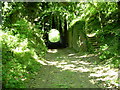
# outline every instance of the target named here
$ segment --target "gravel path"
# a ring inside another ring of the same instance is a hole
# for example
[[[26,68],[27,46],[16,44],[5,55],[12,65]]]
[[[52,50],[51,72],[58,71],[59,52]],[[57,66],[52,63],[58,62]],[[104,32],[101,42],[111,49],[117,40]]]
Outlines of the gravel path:
[[[104,87],[104,83],[102,82],[97,82],[96,84],[96,77],[99,76],[99,74],[95,77],[93,76],[92,76],[96,71],[98,66],[93,65],[93,62],[98,59],[95,55],[91,54],[90,54],[86,56],[86,54],[81,55],[80,53],[75,53],[75,51],[70,49],[61,49],[57,50],[55,49],[51,49],[53,50],[48,50],[48,52],[46,56],[44,61],[41,61],[39,60],[40,63],[43,64],[42,68],[40,68],[40,70],[34,79],[31,80],[28,86],[30,88],[102,88]]]

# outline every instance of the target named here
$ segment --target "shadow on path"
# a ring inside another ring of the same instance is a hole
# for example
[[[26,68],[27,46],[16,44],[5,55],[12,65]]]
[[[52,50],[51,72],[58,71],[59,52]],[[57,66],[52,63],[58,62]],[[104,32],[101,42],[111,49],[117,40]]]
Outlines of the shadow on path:
[[[99,59],[96,57],[98,56],[93,54],[85,55],[80,55],[74,52],[73,50],[69,49],[65,48],[67,49],[49,49],[44,61],[41,61],[39,60],[40,63],[44,65],[42,67],[39,72],[39,74],[34,78],[36,79],[31,80],[31,81],[28,87],[33,88],[103,88],[104,86],[104,82],[97,82],[96,77],[99,77],[102,74],[100,73],[96,74],[96,76],[95,77],[94,71],[95,73],[97,69],[101,69],[105,67],[101,67],[93,65],[92,62],[93,61]],[[106,71],[108,71],[107,69],[106,67]],[[103,71],[105,71],[104,69]]]

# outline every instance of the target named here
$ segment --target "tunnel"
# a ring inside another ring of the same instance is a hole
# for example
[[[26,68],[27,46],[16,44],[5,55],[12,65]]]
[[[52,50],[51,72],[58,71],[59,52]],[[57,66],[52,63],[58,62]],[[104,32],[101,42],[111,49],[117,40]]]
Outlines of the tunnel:
[[[60,15],[61,12],[56,12],[58,13],[54,12],[55,13],[51,12],[47,14],[45,15],[47,16],[43,16],[45,17],[41,19],[43,20],[40,20],[43,27],[42,28],[43,32],[44,30],[44,34],[43,38],[47,47],[50,49],[54,49],[65,48],[68,46],[68,39],[67,41],[68,37],[67,24],[66,16]],[[51,29],[53,29],[58,30],[60,37],[58,41],[56,42],[51,42],[49,38],[50,38],[49,33]]]

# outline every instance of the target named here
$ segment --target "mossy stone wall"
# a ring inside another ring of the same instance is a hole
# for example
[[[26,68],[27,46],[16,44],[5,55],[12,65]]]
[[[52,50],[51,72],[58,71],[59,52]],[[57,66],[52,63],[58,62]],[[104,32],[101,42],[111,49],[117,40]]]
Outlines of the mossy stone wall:
[[[85,23],[84,21],[77,21],[76,23],[72,25],[70,29],[68,31],[68,46],[75,49],[75,50],[80,52],[80,51],[84,52],[87,51],[87,38],[85,32],[85,27],[84,29]]]

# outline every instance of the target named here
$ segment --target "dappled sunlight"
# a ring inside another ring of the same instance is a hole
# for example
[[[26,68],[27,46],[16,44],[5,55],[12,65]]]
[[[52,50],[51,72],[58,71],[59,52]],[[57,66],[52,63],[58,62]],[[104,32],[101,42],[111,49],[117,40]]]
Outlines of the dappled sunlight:
[[[70,70],[74,68],[70,65],[58,65],[55,67],[61,68],[63,70]]]
[[[80,67],[72,69],[72,71],[76,71],[83,72],[87,72],[91,71],[87,68],[83,67]]]
[[[68,54],[68,56],[74,56],[76,54]]]
[[[7,45],[13,47],[12,45],[16,46],[14,45],[18,46],[13,48],[10,50],[17,53],[27,52],[31,51],[27,48],[28,44],[28,39],[27,38],[23,40],[23,41],[18,43],[18,41],[19,41],[17,36],[10,35],[9,32],[6,33],[2,31],[0,31],[0,36],[4,38],[5,39],[6,37],[7,40],[4,40],[8,43],[12,43]],[[2,41],[2,38],[1,39]],[[4,43],[3,42],[3,44],[4,44]]]
[[[12,51],[19,53],[25,52],[29,52],[30,50],[28,48],[24,50],[23,51],[23,47],[17,47],[16,49],[12,49]]]
[[[99,65],[91,64],[93,63],[89,61],[94,61],[92,60],[97,59],[96,56],[98,55],[96,54],[86,54],[82,55],[74,53],[66,53],[63,49],[62,53],[61,50],[54,49],[48,50],[49,53],[46,60],[43,60],[39,61],[42,65],[53,66],[58,67],[56,68],[62,69],[59,71],[65,71],[70,70],[68,71],[74,72],[87,73],[89,74],[87,78],[91,79],[88,81],[91,82],[93,84],[98,84],[98,82],[102,87],[102,85],[105,86],[107,85],[109,87],[112,85],[118,87],[115,85],[117,85],[116,81],[118,76],[118,69],[112,69],[108,66],[103,65]],[[109,85],[108,82],[111,81],[111,82]],[[99,83],[100,81],[102,83]],[[49,54],[52,53],[54,54]],[[92,58],[93,57],[94,57],[96,58]]]
[[[113,85],[114,86],[118,87],[118,84],[116,82],[118,78],[118,69],[112,69],[108,66],[97,66],[92,69],[93,73],[90,73],[90,76],[89,77],[93,80],[95,80],[93,81],[97,83],[99,81],[104,82],[104,85],[109,87],[110,89]],[[97,79],[92,79],[95,78]]]
[[[119,70],[120,56],[120,42],[119,44],[120,36],[120,24],[119,26],[120,18],[120,0],[113,0],[105,2],[109,0],[91,0],[92,2],[87,1],[89,0],[76,0],[82,2],[75,2],[71,3],[70,0],[63,0],[68,2],[64,2],[61,0],[57,0],[61,3],[47,2],[39,2],[27,3],[19,2],[21,3],[14,2],[8,3],[10,2],[2,2],[1,5],[2,9],[0,11],[2,12],[1,16],[3,17],[1,21],[0,41],[1,41],[0,45],[1,51],[2,64],[1,68],[3,68],[2,79],[3,83],[3,88],[48,88],[92,88],[114,88],[114,89],[118,88],[118,84],[120,79],[118,74]],[[28,83],[30,87],[26,87]]]
[[[36,61],[37,60],[39,59],[38,55],[34,52],[33,57]]]
[[[57,51],[57,49],[50,49],[46,52],[51,53],[56,53]]]
[[[43,65],[48,65],[42,60],[37,60],[39,63]]]
[[[75,58],[86,58],[90,57],[97,56],[97,54],[84,54],[86,55],[76,56],[72,56]]]
[[[59,65],[55,67],[58,67],[63,68],[63,70],[70,70],[74,68],[75,67],[77,67],[75,65],[71,64],[66,65],[59,64]]]
[[[93,37],[97,34],[95,33],[90,33],[92,34],[87,34],[88,37]]]
[[[118,85],[116,81],[117,77],[118,77],[118,73],[117,72],[119,71],[111,69],[109,66],[101,65],[95,65],[90,62],[87,62],[87,59],[92,59],[90,60],[94,59],[92,58],[90,57],[95,56],[96,55],[91,54],[85,55],[87,54],[83,55],[79,55],[71,53],[68,54],[62,53],[58,50],[54,49],[56,50],[50,50],[50,52],[54,51],[58,51],[56,53],[50,54],[49,52],[47,59],[45,60],[38,60],[38,62],[45,66],[51,66],[49,67],[53,66],[58,67],[56,68],[60,69],[61,73],[64,71],[68,71],[68,70],[72,72],[87,73],[87,77],[85,77],[90,79],[88,81],[94,85],[99,84],[99,86],[103,87],[107,86],[108,87],[116,86],[117,87]],[[82,58],[77,58],[77,59],[74,57],[80,57]],[[87,58],[85,57],[89,56],[90,58]],[[80,79],[79,77],[78,79]]]
[[[80,58],[87,57],[87,55],[82,55],[84,56],[75,56],[75,58]]]
[[[82,61],[80,61],[79,64],[89,65],[90,63]]]
[[[49,60],[44,60],[45,63],[47,63],[47,65],[53,65],[57,67],[62,69],[63,70],[68,70],[76,72],[90,72],[90,68],[88,67],[92,67],[91,63],[86,61],[83,61],[82,58],[91,57],[91,56],[95,56],[96,55],[92,54],[87,55],[87,54],[81,56],[79,55],[76,56],[76,53],[70,53],[66,55],[64,53],[58,54],[59,53],[61,53],[56,50],[58,49],[52,49],[50,50],[49,48],[48,52],[53,52],[51,53],[56,52],[58,53],[54,53],[59,55],[55,55],[56,57],[55,58],[53,57],[55,56],[50,56],[54,59],[52,59],[48,61]]]
[[[93,84],[95,84],[95,82],[92,78],[91,80],[88,80]]]
[[[67,62],[63,61],[59,63],[60,65],[67,64]]]
[[[39,60],[40,63],[44,65],[53,65],[57,67],[62,69],[62,71],[65,70],[69,70],[75,72],[89,72],[90,70],[84,66],[83,65],[79,66],[77,66],[78,62],[77,64],[75,63],[69,64],[71,63],[63,60],[61,61],[50,61],[44,60],[44,62]],[[81,62],[83,63],[82,60]],[[72,62],[72,61],[71,60],[71,62]]]
[[[44,60],[44,62],[40,61],[39,62],[44,65],[53,65],[55,66],[62,69],[62,70],[70,70],[70,71],[77,72],[79,71],[79,72],[89,72],[90,70],[86,67],[84,65],[89,65],[90,63],[84,62],[84,61],[77,60],[77,61],[61,60],[61,61],[48,61],[48,60]],[[84,65],[83,65],[84,64]]]
[[[60,56],[62,57],[55,57],[58,59],[65,59],[70,57]]]
[[[45,61],[47,64],[48,65],[57,65],[58,63],[58,61],[55,62]]]

